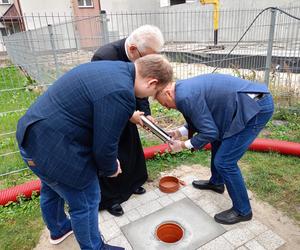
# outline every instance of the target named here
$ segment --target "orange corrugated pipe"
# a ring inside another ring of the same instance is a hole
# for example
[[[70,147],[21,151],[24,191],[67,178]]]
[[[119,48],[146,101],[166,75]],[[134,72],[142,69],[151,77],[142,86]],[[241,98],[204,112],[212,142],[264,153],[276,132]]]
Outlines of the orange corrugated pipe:
[[[249,149],[255,151],[269,152],[267,151],[277,152],[283,154],[291,155],[300,157],[300,143],[268,139],[262,139],[258,138],[250,145]],[[0,205],[4,205],[10,202],[15,202],[20,194],[26,197],[30,198],[33,192],[39,192],[41,185],[40,180],[34,180],[23,184],[19,185],[0,191]],[[162,154],[169,151],[168,144],[162,144],[160,145],[144,148],[144,154],[146,159],[151,159],[157,154]],[[207,150],[211,148],[210,144],[208,144],[203,148]]]

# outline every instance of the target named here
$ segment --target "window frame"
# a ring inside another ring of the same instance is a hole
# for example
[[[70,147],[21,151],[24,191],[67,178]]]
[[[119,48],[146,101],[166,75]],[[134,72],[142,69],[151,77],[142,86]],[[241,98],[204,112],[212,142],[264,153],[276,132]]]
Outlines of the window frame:
[[[79,5],[79,0],[77,1],[78,5],[78,8],[94,8],[94,5],[93,0],[89,0],[91,1],[91,5],[86,5],[86,1],[88,0],[82,0],[84,3],[84,5]]]

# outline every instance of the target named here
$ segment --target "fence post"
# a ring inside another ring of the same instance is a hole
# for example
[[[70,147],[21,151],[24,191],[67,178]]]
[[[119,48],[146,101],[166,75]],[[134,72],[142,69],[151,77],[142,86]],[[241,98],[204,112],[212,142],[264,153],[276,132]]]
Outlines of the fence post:
[[[276,14],[277,10],[272,8],[271,11],[271,21],[270,25],[269,36],[268,45],[266,62],[265,71],[264,81],[267,85],[268,87],[269,83],[269,79],[272,63],[272,53],[274,38],[275,30],[276,18]]]
[[[108,20],[106,12],[105,10],[101,10],[100,15],[100,42],[101,46],[105,44],[109,43],[108,27],[107,23],[108,25],[109,18]]]
[[[32,29],[31,31],[30,29],[23,33],[27,35],[26,39],[28,46],[28,51],[30,51],[30,55],[32,55],[32,59],[34,62],[37,72],[37,73],[38,74],[34,75],[35,81],[36,79],[39,83],[42,82],[42,79],[40,71],[39,59],[38,54],[36,54],[34,42],[32,34]]]
[[[59,76],[59,69],[57,57],[56,52],[55,44],[54,40],[53,29],[51,24],[48,24],[48,30],[50,38],[50,42],[53,54],[55,66],[56,72],[56,78],[60,77]]]

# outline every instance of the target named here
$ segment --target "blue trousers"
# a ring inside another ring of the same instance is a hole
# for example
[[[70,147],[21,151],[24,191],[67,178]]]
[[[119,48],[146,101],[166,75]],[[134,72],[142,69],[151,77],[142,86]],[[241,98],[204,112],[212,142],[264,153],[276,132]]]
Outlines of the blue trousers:
[[[98,210],[100,199],[100,189],[97,175],[96,177],[90,180],[90,184],[83,190],[78,190],[52,180],[47,179],[39,174],[35,169],[35,167],[29,166],[32,171],[41,179],[42,187],[41,185],[40,203],[43,219],[49,230],[51,238],[58,238],[72,229],[81,249],[88,250],[98,250],[102,248],[103,242],[100,233],[98,223]],[[21,155],[27,164],[31,157],[27,155],[24,149],[20,148]],[[69,208],[70,220],[67,216],[64,209],[65,203],[68,204]]]
[[[212,147],[211,166],[211,175],[210,182],[214,184],[225,184],[233,204],[233,209],[241,215],[246,215],[251,212],[251,208],[244,180],[238,165],[238,162],[247,150],[250,145],[258,135],[259,133],[265,126],[272,116],[274,110],[274,106],[272,96],[269,94],[256,101],[261,106],[261,111],[247,123],[244,129],[240,132],[228,138],[226,138],[220,141],[211,142]]]

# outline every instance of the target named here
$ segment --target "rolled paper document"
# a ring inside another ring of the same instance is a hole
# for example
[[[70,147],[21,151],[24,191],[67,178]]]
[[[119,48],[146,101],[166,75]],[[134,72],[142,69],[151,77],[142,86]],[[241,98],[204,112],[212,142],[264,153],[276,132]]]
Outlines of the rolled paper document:
[[[171,136],[168,135],[164,130],[160,128],[144,116],[141,116],[141,118],[145,127],[146,127],[155,135],[160,139],[165,142],[167,142],[171,140]]]

